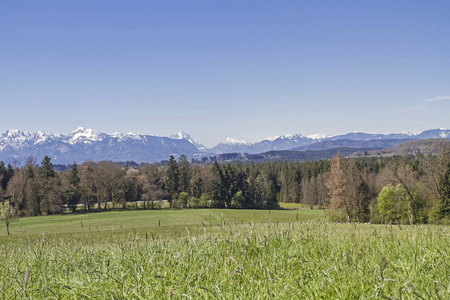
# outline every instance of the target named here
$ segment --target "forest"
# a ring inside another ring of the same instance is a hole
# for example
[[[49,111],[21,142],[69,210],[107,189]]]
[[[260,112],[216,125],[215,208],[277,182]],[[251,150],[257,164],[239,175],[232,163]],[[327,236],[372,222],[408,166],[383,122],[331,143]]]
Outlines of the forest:
[[[307,162],[292,162],[286,161],[259,163],[237,163],[229,164],[216,162],[200,165],[190,162],[183,154],[177,161],[172,155],[166,166],[155,163],[131,167],[108,161],[93,162],[89,160],[78,166],[75,162],[69,170],[58,172],[54,170],[51,160],[47,155],[38,165],[32,157],[20,168],[0,162],[0,199],[3,219],[13,216],[28,216],[60,214],[66,211],[101,211],[109,209],[155,209],[160,207],[162,199],[166,199],[172,208],[194,208],[277,209],[280,202],[306,203],[311,209],[322,209],[332,221],[410,224],[429,223],[450,223],[450,153],[448,144],[443,143],[437,154],[429,155],[405,155],[382,157],[343,158],[339,152],[333,159]]]

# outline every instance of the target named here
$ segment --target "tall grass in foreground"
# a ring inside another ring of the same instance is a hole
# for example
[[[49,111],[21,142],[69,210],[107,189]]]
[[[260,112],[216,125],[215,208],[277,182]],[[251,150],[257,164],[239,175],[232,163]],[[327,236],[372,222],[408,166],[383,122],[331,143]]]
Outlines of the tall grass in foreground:
[[[25,240],[0,247],[0,298],[51,298],[146,299],[150,298],[197,299],[378,299],[448,299],[450,294],[450,233],[448,227],[413,226],[382,226],[314,223],[286,223],[242,224],[224,221],[217,226],[186,229],[184,233],[166,235],[135,231],[107,237],[78,238],[54,240],[42,235],[34,241]]]

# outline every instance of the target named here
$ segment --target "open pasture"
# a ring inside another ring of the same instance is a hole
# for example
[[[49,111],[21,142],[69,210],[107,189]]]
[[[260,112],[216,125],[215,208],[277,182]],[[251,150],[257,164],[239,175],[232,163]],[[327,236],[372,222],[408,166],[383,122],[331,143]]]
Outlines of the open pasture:
[[[349,224],[331,224],[323,222],[323,211],[301,210],[260,211],[256,210],[176,210],[113,212],[79,215],[39,217],[20,219],[12,228],[12,237],[6,238],[3,232],[0,250],[0,298],[59,298],[169,299],[386,299],[448,299],[450,294],[450,227]]]
[[[108,237],[112,235],[122,235],[130,232],[155,233],[153,234],[185,232],[185,228],[191,229],[216,226],[225,219],[229,222],[242,224],[272,222],[324,221],[324,212],[320,210],[244,210],[218,209],[162,209],[157,210],[108,211],[97,213],[73,214],[21,218],[10,224],[11,236],[7,236],[4,223],[0,223],[0,244],[24,239],[29,240],[44,235],[48,238],[57,239],[61,238],[66,239],[78,237]]]

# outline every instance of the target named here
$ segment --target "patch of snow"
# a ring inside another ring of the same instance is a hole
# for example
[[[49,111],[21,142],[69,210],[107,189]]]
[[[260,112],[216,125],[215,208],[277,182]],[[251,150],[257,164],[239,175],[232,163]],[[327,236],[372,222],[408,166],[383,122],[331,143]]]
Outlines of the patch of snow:
[[[276,136],[272,137],[268,137],[258,141],[258,142],[267,141],[273,142],[274,141],[279,138],[281,137],[279,136]]]
[[[231,145],[251,145],[251,143],[247,142],[248,141],[240,140],[231,138],[227,138],[221,143]]]
[[[202,150],[206,149],[206,147],[197,140],[195,140],[188,134],[184,132],[181,131],[177,133],[169,136],[170,139],[176,139],[180,140],[182,139],[186,140],[195,146],[197,149]]]
[[[308,135],[307,138],[317,140],[329,138],[333,137],[333,135],[324,134],[320,133],[316,134]]]
[[[36,134],[34,145],[35,143],[35,145],[43,143],[51,136],[45,134],[44,132],[40,131],[39,130]]]
[[[69,134],[69,138],[66,142],[73,145],[73,144],[80,143],[89,143],[103,140],[102,134],[92,129],[82,127],[78,127],[77,129]]]
[[[112,137],[117,138],[123,137],[123,134],[119,132],[113,132],[115,133],[111,134]]]
[[[285,134],[285,135],[270,137],[264,139],[259,141],[259,142],[266,141],[273,142],[278,139],[290,139],[303,138],[305,137],[300,134]]]

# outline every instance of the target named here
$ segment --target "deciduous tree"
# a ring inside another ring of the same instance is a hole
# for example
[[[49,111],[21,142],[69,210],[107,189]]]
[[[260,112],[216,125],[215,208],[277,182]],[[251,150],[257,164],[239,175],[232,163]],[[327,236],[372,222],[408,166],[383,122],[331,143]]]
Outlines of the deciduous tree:
[[[16,208],[7,200],[1,203],[0,204],[0,220],[4,222],[5,222],[8,236],[10,235],[9,227],[10,223],[14,221],[17,217],[18,213]]]

